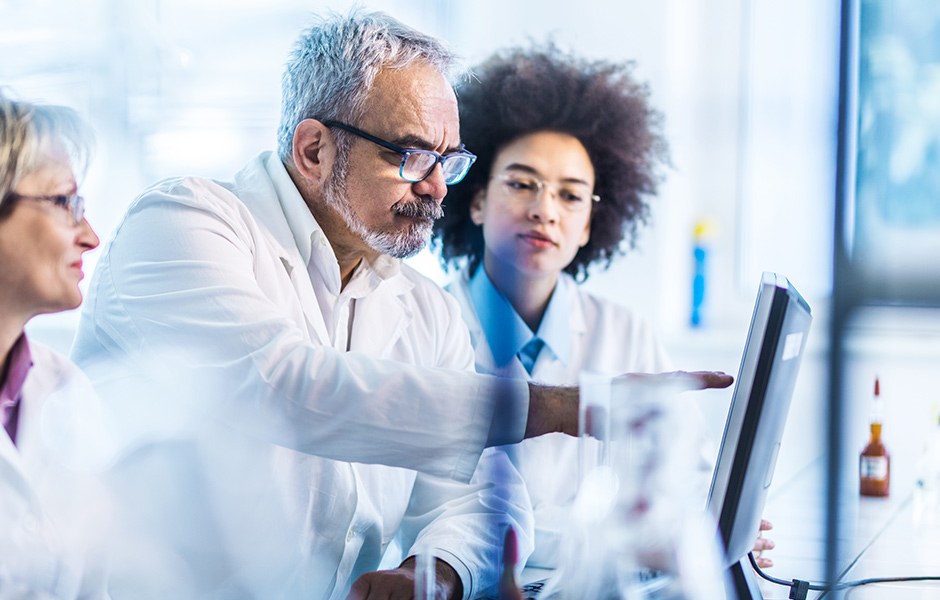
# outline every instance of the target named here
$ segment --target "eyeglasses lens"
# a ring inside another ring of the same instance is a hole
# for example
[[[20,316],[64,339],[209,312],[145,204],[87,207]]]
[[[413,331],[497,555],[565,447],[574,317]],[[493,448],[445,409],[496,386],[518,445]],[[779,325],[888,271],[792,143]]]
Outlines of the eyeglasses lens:
[[[429,152],[418,152],[412,151],[405,160],[401,170],[402,177],[409,181],[417,182],[427,177],[438,162],[437,155]],[[473,162],[473,157],[466,154],[453,154],[442,157],[441,162],[445,184],[449,185],[458,182],[463,179]]]
[[[436,164],[437,160],[434,154],[422,152],[410,152],[402,165],[401,172],[402,177],[409,181],[416,182],[425,178],[430,172]]]
[[[84,216],[84,198],[81,196],[73,196],[70,200],[70,206],[73,220],[76,225],[82,223]]]
[[[68,196],[59,196],[53,197],[57,206],[60,206],[68,212],[74,224],[77,225],[82,222],[84,215],[84,197],[77,195],[72,195]]]
[[[590,188],[574,184],[569,184],[557,187],[535,178],[508,174],[494,176],[502,180],[506,191],[510,196],[525,202],[531,202],[541,195],[542,191],[547,188],[551,196],[560,207],[568,211],[575,212],[589,209],[593,201],[598,201],[598,197],[592,194]]]
[[[445,158],[443,165],[445,183],[449,185],[460,181],[465,176],[473,162],[473,158],[467,155],[457,154]]]

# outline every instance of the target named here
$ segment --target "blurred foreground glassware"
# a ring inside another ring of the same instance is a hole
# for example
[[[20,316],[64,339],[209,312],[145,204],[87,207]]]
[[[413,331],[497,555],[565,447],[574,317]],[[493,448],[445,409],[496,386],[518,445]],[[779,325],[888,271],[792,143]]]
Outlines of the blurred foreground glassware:
[[[571,510],[570,526],[565,533],[561,564],[544,588],[541,597],[562,600],[632,600],[665,599],[725,600],[724,577],[716,527],[695,499],[703,495],[695,488],[699,433],[687,407],[695,399],[678,395],[699,385],[689,376],[671,374],[612,377],[583,372],[580,379],[579,472],[578,492]]]

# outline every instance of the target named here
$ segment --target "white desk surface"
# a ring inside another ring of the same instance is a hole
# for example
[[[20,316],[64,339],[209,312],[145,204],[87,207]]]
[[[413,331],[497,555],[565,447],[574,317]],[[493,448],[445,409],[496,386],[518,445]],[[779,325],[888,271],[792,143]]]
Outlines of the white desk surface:
[[[840,512],[844,536],[840,570],[848,569],[841,581],[853,581],[870,578],[914,576],[940,576],[940,522],[915,519],[913,496],[914,484],[914,463],[903,452],[892,460],[893,470],[890,496],[886,498],[853,497],[845,498]],[[768,501],[764,514],[776,527],[768,537],[775,541],[777,547],[768,554],[776,564],[765,573],[777,578],[788,580],[795,578],[817,582],[824,578],[825,562],[825,490],[823,484],[824,463],[821,458],[777,491]],[[873,583],[844,592],[845,598],[853,600],[882,599],[940,599],[940,582]],[[788,599],[788,588],[761,580],[760,587],[765,599]],[[818,598],[822,592],[811,592],[808,598]]]
[[[912,500],[917,463],[923,448],[936,402],[938,352],[935,337],[886,344],[877,336],[867,352],[856,351],[848,365],[844,433],[854,452],[845,458],[844,468],[854,475],[857,468],[857,453],[867,439],[868,406],[874,374],[881,375],[882,393],[887,398],[885,440],[892,457],[891,495],[886,499],[858,497],[857,493],[847,494],[841,513],[845,540],[841,565],[846,566],[858,559],[842,580],[851,581],[868,578],[926,575],[940,576],[940,521],[932,523],[916,522]],[[826,527],[825,459],[821,456],[825,442],[827,361],[824,353],[804,360],[776,471],[763,516],[776,526],[768,536],[776,542],[776,548],[767,554],[776,564],[766,572],[775,578],[820,581],[825,577]],[[844,593],[846,600],[886,599],[891,600],[940,600],[940,581],[866,585]],[[767,600],[786,600],[789,592],[788,588],[760,580],[761,592]],[[526,582],[548,577],[550,571],[527,569],[523,575]],[[689,361],[687,365],[699,368],[726,368],[718,364]],[[707,403],[715,399],[711,392],[700,392]],[[721,423],[716,423],[716,443],[720,439]],[[812,591],[807,598],[816,599],[822,594]],[[727,399],[716,414],[727,410]]]
[[[913,462],[902,452],[893,471],[891,495],[887,498],[870,498],[854,496],[846,499],[842,513],[845,536],[841,570],[851,566],[842,581],[851,581],[868,578],[928,575],[940,576],[940,519],[932,523],[915,522],[913,497],[914,479]],[[763,516],[774,523],[774,529],[768,536],[776,542],[776,548],[767,554],[776,565],[766,570],[767,574],[780,579],[790,580],[795,578],[819,582],[825,578],[825,514],[824,459],[819,459],[772,493]],[[882,583],[863,586],[844,592],[845,600],[940,600],[940,582],[910,582],[906,583]],[[784,600],[788,598],[789,588],[759,579],[761,592],[766,600]],[[550,570],[525,568],[522,583],[543,579],[552,574]],[[807,598],[819,598],[823,593],[812,591]]]

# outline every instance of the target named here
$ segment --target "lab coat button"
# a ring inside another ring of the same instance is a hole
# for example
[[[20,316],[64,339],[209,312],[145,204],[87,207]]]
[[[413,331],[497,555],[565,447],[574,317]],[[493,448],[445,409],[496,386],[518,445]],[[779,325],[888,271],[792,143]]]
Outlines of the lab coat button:
[[[354,528],[351,527],[348,531],[346,538],[347,543],[351,541],[355,533]]]

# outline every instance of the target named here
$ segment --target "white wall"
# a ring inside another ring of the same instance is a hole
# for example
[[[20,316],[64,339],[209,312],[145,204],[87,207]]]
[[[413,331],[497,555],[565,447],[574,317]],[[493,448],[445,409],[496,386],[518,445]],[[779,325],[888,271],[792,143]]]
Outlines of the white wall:
[[[550,38],[586,56],[637,61],[637,76],[651,85],[653,104],[664,112],[673,161],[654,206],[653,223],[641,235],[639,248],[588,283],[590,290],[638,308],[669,334],[685,335],[690,299],[692,229],[697,219],[710,218],[716,225],[711,243],[709,289],[712,327],[727,328],[746,318],[761,269],[781,269],[814,301],[828,294],[835,117],[835,7],[809,0],[795,2],[732,0],[604,1],[464,2],[372,0],[366,6],[388,11],[420,29],[445,37],[473,64],[499,47]],[[175,0],[5,1],[0,26],[0,82],[29,97],[74,105],[92,120],[101,138],[98,157],[82,190],[89,198],[89,218],[106,240],[131,198],[154,179],[186,173],[225,178],[257,151],[272,147],[279,106],[279,77],[290,44],[312,10],[343,9],[351,2]],[[443,277],[427,256],[417,263],[435,277]]]

